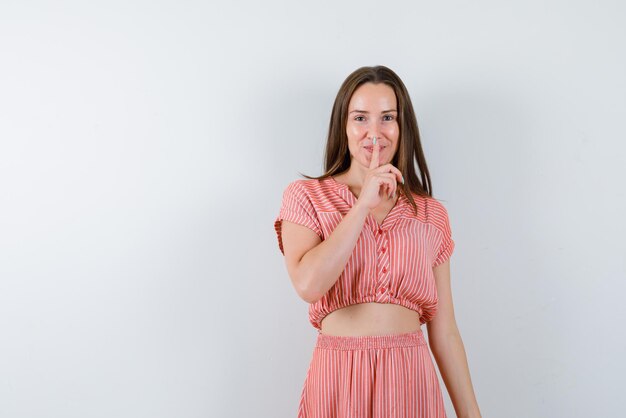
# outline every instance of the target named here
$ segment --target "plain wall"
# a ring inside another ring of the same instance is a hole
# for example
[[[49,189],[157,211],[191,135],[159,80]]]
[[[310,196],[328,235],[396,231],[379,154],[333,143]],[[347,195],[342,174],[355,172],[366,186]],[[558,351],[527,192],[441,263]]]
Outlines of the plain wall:
[[[619,1],[330,2],[265,1],[261,2],[127,1],[6,1],[0,6],[0,417],[294,417],[317,333],[308,321],[307,305],[292,288],[273,228],[285,186],[303,174],[320,175],[331,105],[343,79],[359,66],[383,64],[397,72],[407,85],[415,107],[435,193],[448,210],[456,246],[450,263],[455,308],[482,417],[617,417],[622,415],[625,363],[625,222],[626,6]],[[448,416],[456,416],[442,381]]]

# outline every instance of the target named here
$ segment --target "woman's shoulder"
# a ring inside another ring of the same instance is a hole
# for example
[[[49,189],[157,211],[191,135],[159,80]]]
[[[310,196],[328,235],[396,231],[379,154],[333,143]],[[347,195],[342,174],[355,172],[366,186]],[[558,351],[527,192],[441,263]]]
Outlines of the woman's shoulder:
[[[442,220],[447,220],[448,216],[447,210],[444,204],[434,197],[426,195],[421,195],[414,192],[410,192],[417,207],[418,218],[424,222],[431,223],[440,224]]]
[[[312,178],[314,179],[303,178],[292,180],[285,188],[285,193],[296,195],[309,200],[313,203],[322,204],[328,200],[330,196],[332,196],[335,190],[332,179],[326,178],[320,179]]]
[[[292,181],[286,187],[309,193],[316,194],[327,192],[334,189],[334,183],[330,177],[319,179],[306,179],[308,178],[300,179],[296,179]]]
[[[308,193],[317,192],[322,189],[325,189],[326,184],[324,180],[313,179],[303,178],[305,179],[299,178],[301,179],[296,179],[287,184],[286,189],[290,189]]]
[[[296,184],[300,186],[301,187],[309,188],[314,187],[321,182],[317,179],[299,178],[295,179],[288,184]]]

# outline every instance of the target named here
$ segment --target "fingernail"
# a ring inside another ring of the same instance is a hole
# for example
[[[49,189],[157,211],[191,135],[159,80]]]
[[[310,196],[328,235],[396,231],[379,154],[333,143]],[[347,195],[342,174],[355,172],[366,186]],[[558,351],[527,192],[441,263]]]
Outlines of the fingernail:
[[[377,141],[377,139],[374,135],[373,140],[373,145],[375,145]]]
[[[401,183],[404,184],[404,179],[402,175],[401,176]]]

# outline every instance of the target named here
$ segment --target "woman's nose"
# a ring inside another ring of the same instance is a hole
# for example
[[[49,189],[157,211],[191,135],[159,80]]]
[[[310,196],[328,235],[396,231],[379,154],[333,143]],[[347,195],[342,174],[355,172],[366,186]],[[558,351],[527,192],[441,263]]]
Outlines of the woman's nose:
[[[370,126],[368,130],[368,137],[371,138],[375,137],[380,139],[381,135],[381,128],[379,123],[375,122],[373,122]]]

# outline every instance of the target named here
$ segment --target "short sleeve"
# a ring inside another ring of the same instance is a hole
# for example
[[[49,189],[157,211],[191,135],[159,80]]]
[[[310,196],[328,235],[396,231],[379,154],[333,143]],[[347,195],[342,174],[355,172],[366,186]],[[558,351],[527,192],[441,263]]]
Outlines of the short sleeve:
[[[284,250],[283,246],[281,229],[283,220],[285,220],[304,226],[310,229],[323,239],[323,235],[320,223],[314,206],[310,199],[307,195],[303,186],[297,180],[288,185],[283,194],[282,203],[279,214],[274,223],[274,227],[278,241],[278,245],[281,252],[284,256]]]
[[[452,237],[450,222],[446,208],[438,202],[437,224],[442,234],[442,237],[438,248],[436,257],[432,267],[435,267],[443,263],[451,257],[455,246],[455,243]]]

